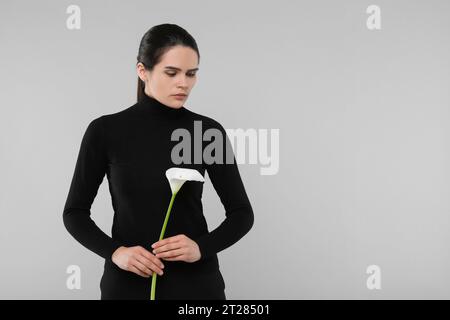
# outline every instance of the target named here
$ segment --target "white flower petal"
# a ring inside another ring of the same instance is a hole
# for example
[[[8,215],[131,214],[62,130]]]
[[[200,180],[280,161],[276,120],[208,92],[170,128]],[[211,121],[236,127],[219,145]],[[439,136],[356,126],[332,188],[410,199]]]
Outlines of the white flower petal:
[[[194,181],[205,182],[204,178],[197,170],[193,169],[173,167],[166,170],[166,176],[169,182],[172,193],[178,192],[182,186],[186,181]]]

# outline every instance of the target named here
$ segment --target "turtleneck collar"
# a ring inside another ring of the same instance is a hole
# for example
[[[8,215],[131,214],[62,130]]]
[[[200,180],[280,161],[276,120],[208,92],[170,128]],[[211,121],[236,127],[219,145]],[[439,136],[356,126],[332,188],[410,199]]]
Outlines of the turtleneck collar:
[[[142,89],[142,100],[136,104],[136,108],[146,113],[154,115],[158,115],[168,117],[177,117],[181,116],[186,113],[187,109],[183,106],[177,109],[164,104],[155,98],[148,96]]]

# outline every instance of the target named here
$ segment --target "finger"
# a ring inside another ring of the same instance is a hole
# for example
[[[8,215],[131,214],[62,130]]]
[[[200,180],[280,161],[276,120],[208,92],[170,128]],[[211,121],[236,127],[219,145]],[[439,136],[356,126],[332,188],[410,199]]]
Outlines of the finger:
[[[142,247],[139,247],[139,248],[138,252],[145,256],[146,258],[151,259],[152,259],[153,255],[149,251]]]
[[[155,265],[161,269],[162,269],[164,268],[164,264],[156,257],[150,253],[147,254],[149,255],[138,255],[135,257],[139,257],[140,260],[139,261],[143,263],[147,266],[149,267],[153,267],[153,265]]]
[[[171,237],[163,239],[162,239],[158,241],[153,244],[152,243],[152,248],[156,248],[169,243],[177,242],[183,238],[185,236],[182,234],[180,235],[178,235]]]
[[[184,261],[186,256],[185,254],[181,254],[183,255],[179,255],[174,257],[163,258],[163,260],[170,261]]]
[[[143,277],[149,278],[147,277],[150,277],[138,269],[133,265],[131,266],[130,266],[129,270]]]
[[[156,254],[156,257],[161,258],[169,258],[178,256],[186,252],[185,251],[184,249],[174,249],[176,250],[172,250]]]
[[[136,259],[141,263],[147,267],[151,272],[155,271],[159,274],[162,275],[163,271],[162,268],[159,268],[158,265],[147,259],[143,256],[137,256]]]
[[[179,242],[173,242],[175,243],[170,243],[162,246],[153,250],[153,254],[155,254],[171,250],[175,249],[179,249],[182,248],[182,244]]]
[[[151,253],[144,248],[141,247],[139,251],[142,255],[153,263],[160,267],[160,268],[164,268],[164,264],[156,257]]]
[[[138,260],[136,258],[133,262],[133,265],[139,270],[148,276],[152,275],[153,270],[152,270]]]
[[[136,261],[136,267],[142,271],[150,275],[155,271],[154,264],[147,260],[146,259],[145,257],[141,256],[137,256],[135,257]]]

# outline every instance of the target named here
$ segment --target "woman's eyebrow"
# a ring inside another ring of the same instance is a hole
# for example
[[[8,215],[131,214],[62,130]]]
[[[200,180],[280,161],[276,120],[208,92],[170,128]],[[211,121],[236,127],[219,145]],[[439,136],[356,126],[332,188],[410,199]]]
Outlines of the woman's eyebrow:
[[[164,67],[167,69],[171,69],[181,71],[181,69],[173,66],[168,66]],[[199,70],[199,68],[196,68],[192,69],[187,70],[189,71],[195,71]]]

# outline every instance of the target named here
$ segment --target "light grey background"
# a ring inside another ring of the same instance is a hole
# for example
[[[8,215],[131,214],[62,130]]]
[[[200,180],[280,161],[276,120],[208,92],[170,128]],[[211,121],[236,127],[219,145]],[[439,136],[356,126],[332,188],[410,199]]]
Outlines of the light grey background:
[[[167,22],[179,24],[196,37],[201,55],[198,82],[186,104],[193,111],[213,117],[226,128],[280,129],[280,169],[276,176],[260,176],[260,165],[241,164],[240,171],[255,213],[254,227],[238,244],[218,253],[228,299],[345,299],[450,298],[449,169],[450,1],[438,1],[125,1],[2,1],[0,5],[0,137],[1,141],[0,208],[0,299],[99,299],[103,259],[83,247],[70,236],[63,226],[62,214],[83,132],[91,120],[101,115],[119,111],[135,103],[136,81],[135,60],[140,39],[151,26]],[[110,235],[112,208],[105,178],[92,207],[92,218]],[[211,231],[226,217],[219,199],[208,179],[204,191],[204,210]],[[366,8],[372,4],[380,5],[382,30],[371,31],[366,28]],[[80,265],[82,274],[81,290],[66,289],[66,267],[73,264]],[[68,30],[66,9],[71,3],[81,6],[81,30]],[[381,290],[368,290],[366,268],[373,263],[381,268]]]

